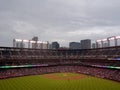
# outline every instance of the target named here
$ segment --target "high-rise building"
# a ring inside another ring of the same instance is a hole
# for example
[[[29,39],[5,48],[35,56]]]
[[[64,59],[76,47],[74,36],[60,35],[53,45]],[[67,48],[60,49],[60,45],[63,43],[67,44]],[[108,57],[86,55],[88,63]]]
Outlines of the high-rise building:
[[[91,40],[89,39],[84,39],[86,40],[81,40],[81,49],[90,49],[91,47]]]
[[[36,36],[31,39],[34,41],[38,41],[38,36],[37,38]]]
[[[96,43],[92,43],[92,48],[96,48]]]
[[[80,49],[81,48],[80,43],[81,42],[70,42],[69,44],[69,48],[72,49]]]
[[[52,49],[58,49],[60,47],[58,42],[52,42]]]

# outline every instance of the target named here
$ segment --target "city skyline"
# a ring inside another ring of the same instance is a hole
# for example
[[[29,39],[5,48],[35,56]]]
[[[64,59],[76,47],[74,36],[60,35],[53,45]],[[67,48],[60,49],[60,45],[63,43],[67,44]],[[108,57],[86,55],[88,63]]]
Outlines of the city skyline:
[[[59,42],[61,46],[69,46],[69,42],[80,42],[80,40],[87,39],[92,39],[90,40],[95,41],[98,39],[103,39],[110,36],[119,36],[120,34],[120,17],[119,19],[120,13],[119,9],[120,7],[120,1],[116,0],[93,0],[93,2],[90,1],[92,0],[76,0],[72,1],[66,0],[0,0],[0,46],[12,46],[12,41],[14,38],[25,39],[32,39],[33,36],[38,36],[40,41],[47,41],[52,42],[57,41]]]

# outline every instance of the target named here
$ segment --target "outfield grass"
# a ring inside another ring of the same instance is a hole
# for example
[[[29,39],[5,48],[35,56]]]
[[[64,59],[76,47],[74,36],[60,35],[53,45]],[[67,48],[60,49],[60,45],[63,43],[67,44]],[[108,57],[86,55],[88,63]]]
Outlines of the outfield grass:
[[[45,76],[43,75],[37,75],[33,76],[27,76],[14,78],[8,79],[0,80],[0,90],[120,90],[120,83],[109,80],[102,79],[89,76],[88,76],[85,78],[80,79],[76,80],[69,80],[71,81],[65,80],[55,80],[43,77]],[[54,74],[62,77],[64,77],[65,74],[65,77],[71,75],[69,76],[74,76],[77,74],[73,73],[65,73],[67,74],[61,73],[56,73]]]

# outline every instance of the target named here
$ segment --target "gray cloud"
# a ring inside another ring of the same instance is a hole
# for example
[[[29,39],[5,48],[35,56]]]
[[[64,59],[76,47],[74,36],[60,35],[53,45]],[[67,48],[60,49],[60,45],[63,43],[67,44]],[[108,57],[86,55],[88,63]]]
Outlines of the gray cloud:
[[[120,31],[119,33],[120,27],[120,9],[119,11],[120,5],[120,1],[118,0],[71,0],[73,1],[67,0],[0,0],[0,46],[12,46],[12,38],[30,39],[34,36],[38,36],[39,40],[52,42],[53,41],[58,41],[63,46],[68,46],[69,41],[79,41],[82,39],[91,38],[89,39],[95,40],[103,38],[110,37],[108,36],[120,35]]]

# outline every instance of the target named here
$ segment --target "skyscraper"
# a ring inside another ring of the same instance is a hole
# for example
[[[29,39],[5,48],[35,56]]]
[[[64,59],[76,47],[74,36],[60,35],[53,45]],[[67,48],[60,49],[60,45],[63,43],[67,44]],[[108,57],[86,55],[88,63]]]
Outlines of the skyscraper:
[[[96,48],[96,43],[92,43],[92,47],[93,49]]]
[[[69,48],[72,49],[80,49],[81,48],[80,43],[81,42],[70,42],[69,44]]]
[[[58,49],[59,47],[59,43],[57,42],[52,42],[52,49]]]
[[[91,40],[89,39],[84,39],[86,40],[81,40],[81,49],[90,49],[91,47]]]

